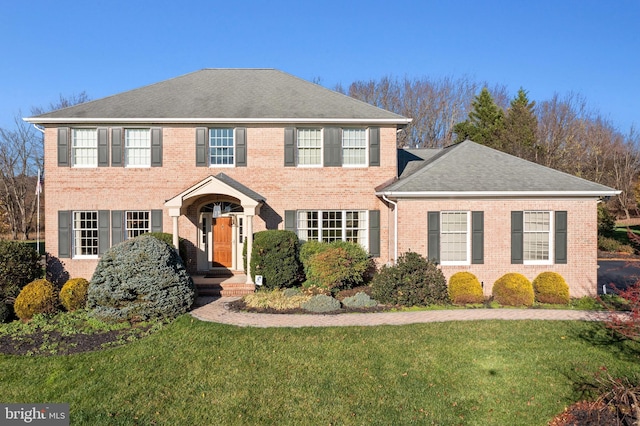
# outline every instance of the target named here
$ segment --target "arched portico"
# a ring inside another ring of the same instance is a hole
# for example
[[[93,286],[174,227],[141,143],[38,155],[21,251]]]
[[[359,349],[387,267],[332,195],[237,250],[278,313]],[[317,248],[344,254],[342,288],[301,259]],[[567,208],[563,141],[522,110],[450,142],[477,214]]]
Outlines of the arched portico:
[[[221,173],[215,176],[210,176],[199,182],[172,198],[166,201],[165,205],[172,219],[173,235],[173,244],[177,249],[179,242],[179,217],[185,214],[188,207],[195,203],[199,203],[198,209],[199,215],[202,207],[214,201],[226,201],[242,206],[242,213],[237,212],[233,215],[228,212],[214,210],[205,217],[220,219],[221,224],[223,216],[232,218],[228,226],[237,227],[239,223],[236,218],[240,218],[243,228],[243,233],[246,239],[247,247],[247,284],[253,284],[250,268],[250,264],[253,239],[254,218],[259,212],[265,198],[224,174]],[[235,257],[232,262],[233,267],[240,269],[241,262],[236,258],[238,240],[230,241],[234,245],[232,253]],[[232,236],[239,235],[234,227]]]

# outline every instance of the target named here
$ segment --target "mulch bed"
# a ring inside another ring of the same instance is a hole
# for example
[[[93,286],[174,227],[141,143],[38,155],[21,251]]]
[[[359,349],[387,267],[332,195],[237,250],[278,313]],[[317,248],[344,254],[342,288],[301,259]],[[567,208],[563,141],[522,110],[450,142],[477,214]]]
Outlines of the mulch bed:
[[[614,413],[601,402],[580,401],[570,406],[564,411],[550,422],[548,426],[579,426],[626,425],[627,423],[621,422]]]

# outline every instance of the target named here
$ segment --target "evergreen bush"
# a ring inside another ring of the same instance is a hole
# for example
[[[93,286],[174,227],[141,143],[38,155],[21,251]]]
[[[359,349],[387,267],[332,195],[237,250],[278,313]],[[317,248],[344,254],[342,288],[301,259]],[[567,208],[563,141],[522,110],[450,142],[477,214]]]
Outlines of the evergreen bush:
[[[83,278],[72,278],[65,283],[62,288],[59,295],[60,301],[66,310],[70,312],[79,309],[83,309],[86,305],[89,282]]]
[[[615,228],[615,217],[609,210],[605,203],[598,203],[597,214],[598,232],[598,236],[602,236],[609,237],[613,235]]]
[[[302,277],[301,265],[298,259],[299,253],[299,244],[297,235],[293,232],[284,230],[268,230],[257,232],[254,237],[251,259],[251,273],[254,280],[256,275],[263,275],[263,286],[268,289],[291,287],[299,283]]]
[[[337,241],[326,243],[310,241],[302,244],[300,251],[300,258],[303,264],[307,282],[305,286],[314,286],[327,288],[336,291],[347,289],[361,285],[368,281],[375,270],[375,264],[364,248],[359,244],[351,242]]]
[[[464,271],[453,274],[450,279],[448,288],[450,300],[455,304],[469,304],[482,303],[484,300],[484,296],[482,286],[476,276],[469,272]]]
[[[313,296],[308,300],[301,304],[301,308],[310,312],[321,313],[331,312],[339,310],[341,307],[341,303],[333,297],[321,294]]]
[[[154,237],[164,242],[170,246],[170,247],[174,248],[173,243],[173,234],[169,233],[159,232],[151,232],[141,235],[149,235]],[[179,238],[179,255],[186,266],[187,260],[187,252],[186,243],[184,238]]]
[[[34,248],[26,244],[16,241],[0,240],[0,303],[4,303],[11,302],[20,293],[21,289],[29,283],[43,275],[43,269],[40,263],[40,256]]]
[[[111,247],[100,259],[89,285],[88,292],[87,307],[92,310],[91,315],[104,321],[113,322],[129,320],[139,321],[155,318],[173,318],[188,311],[192,305],[196,297],[194,284],[187,272],[181,259],[174,249],[151,235],[142,235]]]
[[[384,266],[374,277],[371,283],[373,298],[379,302],[411,307],[415,305],[426,306],[433,304],[448,304],[449,300],[446,279],[435,263],[429,261],[417,253],[407,252],[400,256],[396,264],[392,266]]]
[[[570,300],[569,288],[565,280],[560,274],[553,272],[541,272],[532,282],[535,296],[535,300],[541,303],[560,304],[568,304]]]
[[[55,288],[52,283],[44,279],[37,279],[26,285],[15,299],[14,308],[15,314],[22,320],[28,320],[37,314],[43,314],[54,313],[57,309],[57,296]]]
[[[512,306],[529,306],[533,305],[534,299],[534,293],[532,284],[524,275],[517,273],[507,273],[498,279],[493,286],[492,293],[495,301],[503,305]]]
[[[342,304],[346,307],[355,308],[361,308],[372,307],[377,306],[377,301],[373,299],[367,294],[363,292],[358,292],[353,296],[347,297],[342,300]]]

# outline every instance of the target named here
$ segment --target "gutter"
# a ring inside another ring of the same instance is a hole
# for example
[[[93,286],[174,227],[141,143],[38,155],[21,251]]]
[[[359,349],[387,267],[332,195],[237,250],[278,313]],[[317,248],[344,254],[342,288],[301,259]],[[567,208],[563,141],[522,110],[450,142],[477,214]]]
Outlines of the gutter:
[[[133,123],[177,123],[182,124],[215,123],[260,124],[265,123],[269,124],[276,123],[290,123],[294,124],[303,123],[333,123],[356,124],[390,124],[405,125],[410,123],[413,120],[409,118],[401,119],[377,119],[355,118],[235,118],[231,117],[217,118],[200,117],[184,118],[148,117],[130,118],[77,118],[73,117],[59,118],[31,117],[27,117],[22,120],[34,124],[55,124],[78,123],[118,123],[122,124]]]
[[[468,198],[472,197],[476,198],[523,197],[593,197],[614,196],[620,194],[622,191],[610,189],[601,191],[418,191],[398,192],[392,191],[376,192],[376,196],[399,198]]]
[[[393,261],[394,265],[397,261],[398,255],[398,206],[397,202],[395,202],[386,197],[386,195],[382,194],[382,199],[394,206],[394,247],[395,245],[394,252],[394,259]]]

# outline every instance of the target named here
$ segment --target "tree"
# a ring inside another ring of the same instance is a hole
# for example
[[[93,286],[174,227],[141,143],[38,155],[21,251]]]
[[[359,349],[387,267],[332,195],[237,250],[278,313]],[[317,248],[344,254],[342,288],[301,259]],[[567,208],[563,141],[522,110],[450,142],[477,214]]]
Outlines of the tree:
[[[453,129],[456,134],[456,143],[469,139],[477,143],[483,144],[498,149],[502,148],[500,137],[504,128],[504,112],[494,101],[488,89],[484,87],[479,95],[473,101],[471,110],[466,121],[456,124]]]
[[[504,128],[500,136],[500,144],[505,152],[532,161],[535,157],[534,151],[536,147],[537,137],[537,129],[538,123],[534,108],[536,103],[528,100],[527,93],[524,89],[520,88],[517,95],[511,102],[504,119]]]

